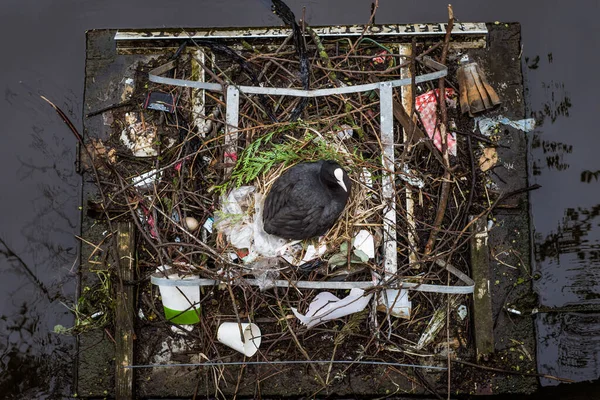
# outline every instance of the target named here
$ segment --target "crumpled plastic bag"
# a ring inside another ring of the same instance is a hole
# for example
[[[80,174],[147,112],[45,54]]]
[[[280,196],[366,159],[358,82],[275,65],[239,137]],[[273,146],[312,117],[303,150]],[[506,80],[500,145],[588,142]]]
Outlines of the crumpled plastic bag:
[[[253,235],[252,218],[247,211],[253,198],[251,195],[255,190],[255,186],[243,186],[233,190],[223,199],[220,212],[216,213],[214,223],[218,230],[225,234],[229,243],[236,248],[241,249],[251,248]]]
[[[311,244],[304,248],[300,242],[293,241],[286,244],[281,250],[281,256],[289,263],[293,265],[298,266],[313,260],[324,255],[327,250],[327,246],[325,244],[321,244],[317,247]]]
[[[252,273],[256,279],[258,288],[262,291],[272,288],[276,286],[276,281],[279,277],[279,271],[277,267],[278,261],[276,258],[260,258],[252,264]]]
[[[238,249],[248,249],[248,255],[242,259],[245,264],[251,264],[262,258],[272,258],[281,256],[291,264],[298,266],[324,254],[327,248],[324,244],[320,244],[317,249],[314,245],[309,245],[305,250],[299,241],[287,240],[265,232],[262,218],[264,205],[264,195],[256,192],[255,186],[243,186],[231,191],[222,201],[221,210],[216,215],[214,224],[218,230],[225,234],[227,241],[234,247]],[[255,213],[251,216],[250,209],[253,204]]]
[[[298,312],[296,308],[292,308],[292,312],[301,322],[309,328],[329,320],[340,318],[364,310],[373,296],[372,294],[364,296],[364,290],[357,288],[353,288],[348,296],[341,300],[330,292],[320,292],[313,300],[309,306],[307,313],[303,315]]]
[[[412,308],[412,303],[409,299],[407,290],[401,289],[387,289],[379,293],[377,300],[377,309],[380,311],[389,312],[393,316],[408,319],[410,319]]]
[[[255,255],[255,256],[274,257],[278,256],[283,247],[289,242],[282,238],[267,233],[264,229],[263,217],[264,199],[264,195],[260,193],[254,193],[255,205],[255,211],[252,224],[253,232],[253,245],[249,251],[248,257]]]
[[[529,132],[535,129],[535,119],[531,118],[518,120],[512,120],[502,115],[498,115],[490,118],[479,117],[475,118],[475,127],[479,126],[480,130],[483,135],[490,136],[499,124],[508,125],[516,129],[520,130],[524,132]]]

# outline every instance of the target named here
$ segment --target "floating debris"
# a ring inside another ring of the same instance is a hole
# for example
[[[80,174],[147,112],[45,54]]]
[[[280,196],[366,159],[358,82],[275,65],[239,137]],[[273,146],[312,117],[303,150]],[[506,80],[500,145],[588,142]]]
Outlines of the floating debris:
[[[153,188],[156,183],[162,176],[162,172],[155,169],[132,178],[132,184],[139,189],[149,189]]]
[[[447,312],[448,302],[444,302],[434,313],[427,326],[424,331],[420,337],[415,349],[422,349],[434,340],[437,335],[446,323],[446,318]],[[449,306],[451,310],[456,306],[459,300],[457,297],[453,297],[448,301],[450,302]]]
[[[459,316],[461,320],[463,320],[467,317],[468,313],[468,311],[466,305],[460,305],[457,310],[458,316]]]
[[[148,157],[157,156],[158,153],[154,146],[158,139],[157,130],[155,126],[146,124],[140,121],[137,113],[126,113],[125,116],[126,127],[122,130],[120,138],[123,144],[132,151],[133,155],[139,157]]]
[[[175,113],[177,100],[177,96],[175,96],[169,93],[157,92],[149,92],[144,104],[144,108],[149,109],[168,112],[171,113]]]
[[[199,287],[189,286],[177,286],[174,284],[169,284],[168,281],[161,280],[162,283],[158,284],[165,314],[166,319],[178,325],[184,325],[195,324],[200,321],[200,291]],[[176,270],[168,266],[161,266],[155,271],[157,277],[175,280],[181,280],[198,279],[199,275],[183,275]]]
[[[418,178],[408,165],[404,164],[403,166],[402,164],[402,173],[398,174],[398,175],[402,180],[415,187],[421,189],[425,186],[425,182],[422,179]]]
[[[355,249],[363,253],[367,258],[367,260],[375,257],[375,247],[373,235],[369,231],[365,230],[361,230],[354,236],[353,246]]]

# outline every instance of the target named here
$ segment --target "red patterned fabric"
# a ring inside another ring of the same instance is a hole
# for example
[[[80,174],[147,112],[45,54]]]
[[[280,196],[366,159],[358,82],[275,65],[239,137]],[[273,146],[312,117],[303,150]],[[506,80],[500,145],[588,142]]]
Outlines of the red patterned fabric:
[[[438,150],[442,151],[441,135],[438,127],[437,126],[437,97],[439,94],[439,88],[425,93],[416,97],[416,108],[420,115],[424,128]],[[453,132],[448,132],[447,137],[448,150],[451,155],[456,156],[456,140]],[[447,104],[455,94],[454,89],[450,88],[445,88]]]

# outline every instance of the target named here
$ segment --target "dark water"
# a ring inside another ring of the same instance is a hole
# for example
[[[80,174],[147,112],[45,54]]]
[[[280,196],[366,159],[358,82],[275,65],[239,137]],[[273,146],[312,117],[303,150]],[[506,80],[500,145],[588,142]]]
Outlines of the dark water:
[[[61,302],[75,297],[76,281],[73,266],[77,259],[76,240],[79,225],[80,177],[74,172],[75,139],[38,95],[44,94],[67,112],[77,126],[81,126],[86,29],[113,28],[279,25],[266,0],[182,1],[3,0],[0,4],[0,30],[4,52],[0,66],[0,87],[4,93],[0,108],[1,133],[0,162],[2,173],[0,200],[0,392],[7,398],[60,398],[71,393],[74,339],[51,333],[55,324],[70,325],[70,315]],[[463,21],[519,21],[522,25],[528,111],[544,123],[531,136],[531,181],[544,187],[531,195],[536,247],[536,268],[541,278],[534,284],[544,306],[561,307],[577,304],[600,305],[600,169],[598,117],[600,113],[600,81],[595,75],[598,63],[600,1],[461,1],[453,2],[456,17]],[[600,369],[600,313],[540,314],[536,319],[539,335],[539,370],[583,381],[598,378]],[[348,0],[288,2],[299,17],[305,5],[307,21],[313,25],[366,23],[372,1]],[[436,22],[446,20],[446,1],[390,1],[382,0],[376,23]],[[580,386],[578,398],[595,398],[593,386]],[[575,387],[551,392],[564,399]]]

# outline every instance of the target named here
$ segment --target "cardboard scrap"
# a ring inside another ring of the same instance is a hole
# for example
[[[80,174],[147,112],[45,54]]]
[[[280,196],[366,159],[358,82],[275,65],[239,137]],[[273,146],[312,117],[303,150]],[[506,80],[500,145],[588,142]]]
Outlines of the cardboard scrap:
[[[485,172],[495,166],[498,161],[498,155],[496,149],[492,147],[488,147],[483,150],[483,153],[479,159],[479,165],[481,170]]]

